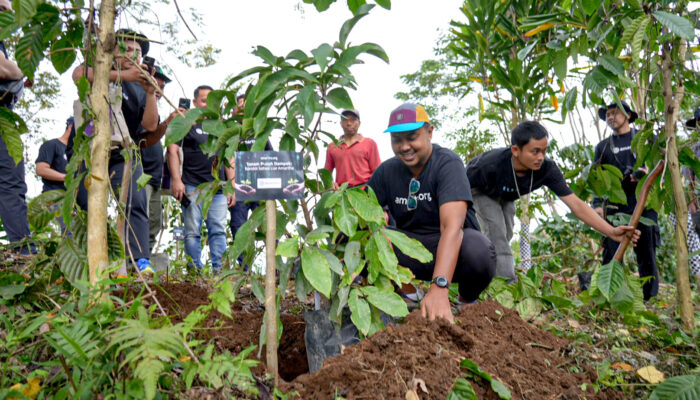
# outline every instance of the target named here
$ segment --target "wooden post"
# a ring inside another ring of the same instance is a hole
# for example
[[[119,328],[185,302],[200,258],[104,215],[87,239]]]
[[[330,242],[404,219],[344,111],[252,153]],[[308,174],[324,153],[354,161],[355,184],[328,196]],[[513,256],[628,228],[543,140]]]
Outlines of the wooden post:
[[[107,249],[107,220],[108,186],[110,182],[108,171],[109,148],[111,133],[109,104],[108,103],[109,75],[112,68],[113,54],[116,43],[114,28],[115,11],[114,0],[103,0],[100,5],[99,16],[99,40],[97,41],[96,56],[93,73],[94,78],[90,94],[90,101],[94,111],[95,136],[92,141],[91,162],[92,166],[86,179],[86,184],[88,192],[88,222],[87,247],[90,284],[95,285],[102,273],[109,265]]]
[[[268,371],[272,373],[274,377],[274,384],[276,388],[279,383],[278,361],[277,354],[277,337],[278,333],[277,318],[276,285],[276,225],[277,221],[276,214],[276,200],[265,200],[267,228],[266,231],[266,265],[265,280],[266,340],[266,359]]]

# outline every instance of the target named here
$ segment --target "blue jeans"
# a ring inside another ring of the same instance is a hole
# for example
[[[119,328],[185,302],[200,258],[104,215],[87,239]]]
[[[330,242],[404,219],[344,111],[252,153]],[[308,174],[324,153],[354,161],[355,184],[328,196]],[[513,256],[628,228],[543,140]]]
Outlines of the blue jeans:
[[[225,232],[227,209],[227,204],[226,197],[220,193],[213,196],[206,220],[206,224],[208,233],[211,264],[214,269],[220,269],[222,265],[221,260],[226,248],[226,232]],[[200,233],[203,218],[202,211],[202,204],[197,201],[198,194],[193,194],[197,186],[185,184],[186,192],[189,196],[191,202],[189,206],[183,210],[185,234],[185,251],[187,255],[191,257],[197,268],[202,268],[201,255],[201,237]]]

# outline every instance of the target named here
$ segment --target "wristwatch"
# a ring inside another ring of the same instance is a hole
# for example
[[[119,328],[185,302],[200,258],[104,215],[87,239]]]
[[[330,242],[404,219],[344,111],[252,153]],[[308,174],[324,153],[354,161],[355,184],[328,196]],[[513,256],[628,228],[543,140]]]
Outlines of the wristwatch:
[[[436,276],[432,281],[432,283],[436,284],[438,287],[443,288],[447,288],[449,285],[450,284],[446,277],[442,276]]]

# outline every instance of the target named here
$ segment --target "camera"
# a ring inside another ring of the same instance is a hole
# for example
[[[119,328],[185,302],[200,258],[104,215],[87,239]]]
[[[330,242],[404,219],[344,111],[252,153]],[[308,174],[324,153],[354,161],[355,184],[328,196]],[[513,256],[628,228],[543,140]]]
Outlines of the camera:
[[[156,60],[152,57],[148,56],[146,56],[143,58],[143,62],[148,68],[148,72],[150,73],[154,72],[155,68],[155,64]]]
[[[186,98],[181,98],[179,99],[178,108],[182,108],[187,110],[190,109],[190,100]]]
[[[191,203],[191,201],[189,197],[185,194],[183,194],[182,198],[180,201],[181,205],[185,208],[188,208]]]

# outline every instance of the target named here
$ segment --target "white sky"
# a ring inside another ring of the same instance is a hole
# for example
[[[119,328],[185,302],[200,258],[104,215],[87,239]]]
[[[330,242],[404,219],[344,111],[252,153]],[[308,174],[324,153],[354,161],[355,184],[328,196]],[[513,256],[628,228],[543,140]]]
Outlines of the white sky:
[[[206,25],[198,29],[189,21],[199,39],[205,38],[221,51],[216,64],[208,68],[188,69],[166,53],[164,46],[152,43],[149,55],[172,68],[176,79],[182,84],[182,89],[175,80],[166,87],[165,94],[175,103],[184,93],[190,98],[195,87],[201,84],[219,87],[227,76],[261,64],[261,60],[250,53],[256,45],[264,45],[276,55],[285,55],[293,49],[300,49],[308,53],[322,43],[333,44],[338,38],[338,33],[343,22],[352,16],[344,0],[339,0],[323,13],[318,13],[313,6],[295,0],[259,1],[250,0],[208,1],[178,0],[180,7],[188,19],[187,9],[194,8],[201,14]],[[443,0],[428,2],[421,0],[394,0],[390,12],[377,6],[357,24],[348,39],[355,44],[373,42],[383,47],[390,59],[390,65],[369,54],[361,57],[366,63],[352,67],[358,84],[358,91],[349,93],[356,107],[361,113],[361,133],[377,142],[382,160],[393,157],[387,134],[382,134],[387,125],[389,112],[400,104],[393,94],[405,90],[399,76],[417,71],[422,61],[431,57],[440,30],[448,30],[450,19],[460,19],[460,0]],[[55,129],[45,134],[46,140],[60,135],[77,93],[68,71],[61,77],[62,97],[47,116],[56,120]],[[28,172],[27,179],[30,198],[41,192],[41,182]],[[165,15],[175,15],[176,8],[172,5],[157,12],[163,21]],[[39,148],[31,148],[26,151],[28,165],[34,161]],[[343,134],[339,124],[334,120],[331,125],[324,126],[327,131]],[[158,41],[160,34],[154,30],[143,29],[144,33]],[[165,101],[161,99],[160,114],[165,116],[170,112]],[[126,18],[117,23],[117,28],[129,26]],[[441,143],[441,132],[435,132],[434,141]],[[183,25],[181,35],[189,35]],[[326,155],[321,154],[321,163]]]

